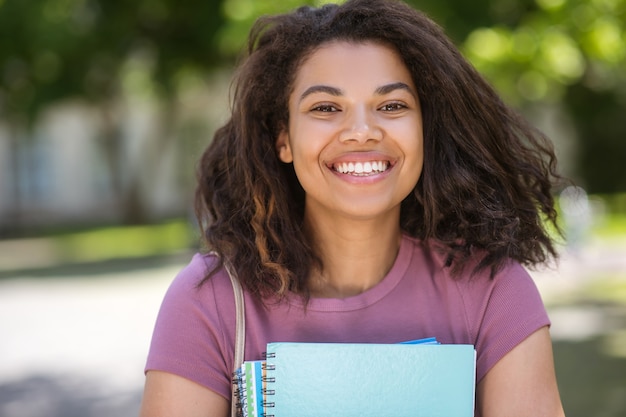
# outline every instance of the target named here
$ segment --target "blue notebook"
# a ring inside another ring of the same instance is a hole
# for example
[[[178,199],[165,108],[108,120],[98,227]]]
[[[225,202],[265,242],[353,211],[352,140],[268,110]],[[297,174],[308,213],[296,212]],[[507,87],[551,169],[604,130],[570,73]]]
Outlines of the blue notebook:
[[[470,417],[474,416],[475,351],[472,345],[418,344],[329,344],[307,343],[272,343],[267,345],[265,416],[286,417],[384,416],[403,417]]]

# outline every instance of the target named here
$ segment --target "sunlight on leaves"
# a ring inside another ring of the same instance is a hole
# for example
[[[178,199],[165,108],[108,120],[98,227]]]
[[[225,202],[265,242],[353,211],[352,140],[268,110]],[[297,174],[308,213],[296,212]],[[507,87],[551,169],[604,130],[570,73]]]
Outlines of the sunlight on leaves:
[[[566,0],[536,0],[536,2],[543,10],[550,11],[558,10],[564,6],[566,2]]]
[[[504,29],[485,28],[481,28],[472,32],[465,43],[470,53],[479,58],[487,61],[494,62],[500,61],[506,59],[510,48],[509,35]]]
[[[254,2],[251,0],[230,0],[223,3],[223,8],[225,16],[235,21],[244,21],[254,16],[256,11]]]
[[[589,48],[589,53],[595,57],[612,63],[616,63],[624,59],[626,52],[625,40],[618,22],[610,18],[604,18],[596,21],[591,29],[588,33],[586,39],[586,43]]]
[[[541,45],[541,56],[547,70],[551,73],[560,81],[566,83],[571,83],[578,80],[583,74],[585,69],[585,63],[582,54],[577,45],[571,37],[559,31],[554,30],[547,33],[543,39]]]

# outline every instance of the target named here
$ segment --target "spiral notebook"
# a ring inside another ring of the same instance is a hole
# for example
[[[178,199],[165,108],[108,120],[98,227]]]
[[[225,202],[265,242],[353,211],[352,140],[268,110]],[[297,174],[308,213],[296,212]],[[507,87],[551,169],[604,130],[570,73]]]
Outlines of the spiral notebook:
[[[245,363],[237,384],[242,384],[243,391],[239,390],[241,416],[287,417],[366,416],[469,417],[474,416],[475,352],[473,345],[455,345],[423,343],[411,344],[335,344],[313,343],[269,343],[267,347],[267,358],[265,362]],[[260,371],[258,378],[247,376],[247,366],[253,366]]]
[[[265,361],[246,361],[235,373],[233,380],[236,395],[238,399],[238,416],[242,417],[253,416],[264,416],[264,398],[265,394],[264,389],[265,365]]]

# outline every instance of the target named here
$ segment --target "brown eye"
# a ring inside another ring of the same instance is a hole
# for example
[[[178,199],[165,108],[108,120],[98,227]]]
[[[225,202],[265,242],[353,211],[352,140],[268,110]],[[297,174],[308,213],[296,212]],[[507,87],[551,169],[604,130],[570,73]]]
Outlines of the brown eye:
[[[380,110],[387,112],[392,112],[402,110],[407,108],[407,106],[401,103],[388,103],[390,104],[386,104],[381,107],[380,106]]]
[[[317,112],[329,113],[332,112],[337,112],[338,110],[337,108],[331,105],[320,105],[313,108],[312,111]]]

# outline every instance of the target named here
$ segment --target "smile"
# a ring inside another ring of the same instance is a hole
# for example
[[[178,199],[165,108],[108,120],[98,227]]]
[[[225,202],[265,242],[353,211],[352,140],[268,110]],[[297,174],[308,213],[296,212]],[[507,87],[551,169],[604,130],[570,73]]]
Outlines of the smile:
[[[333,165],[333,169],[339,173],[360,176],[365,176],[385,172],[388,168],[390,164],[386,161],[369,161],[365,162],[347,162],[337,163]]]

